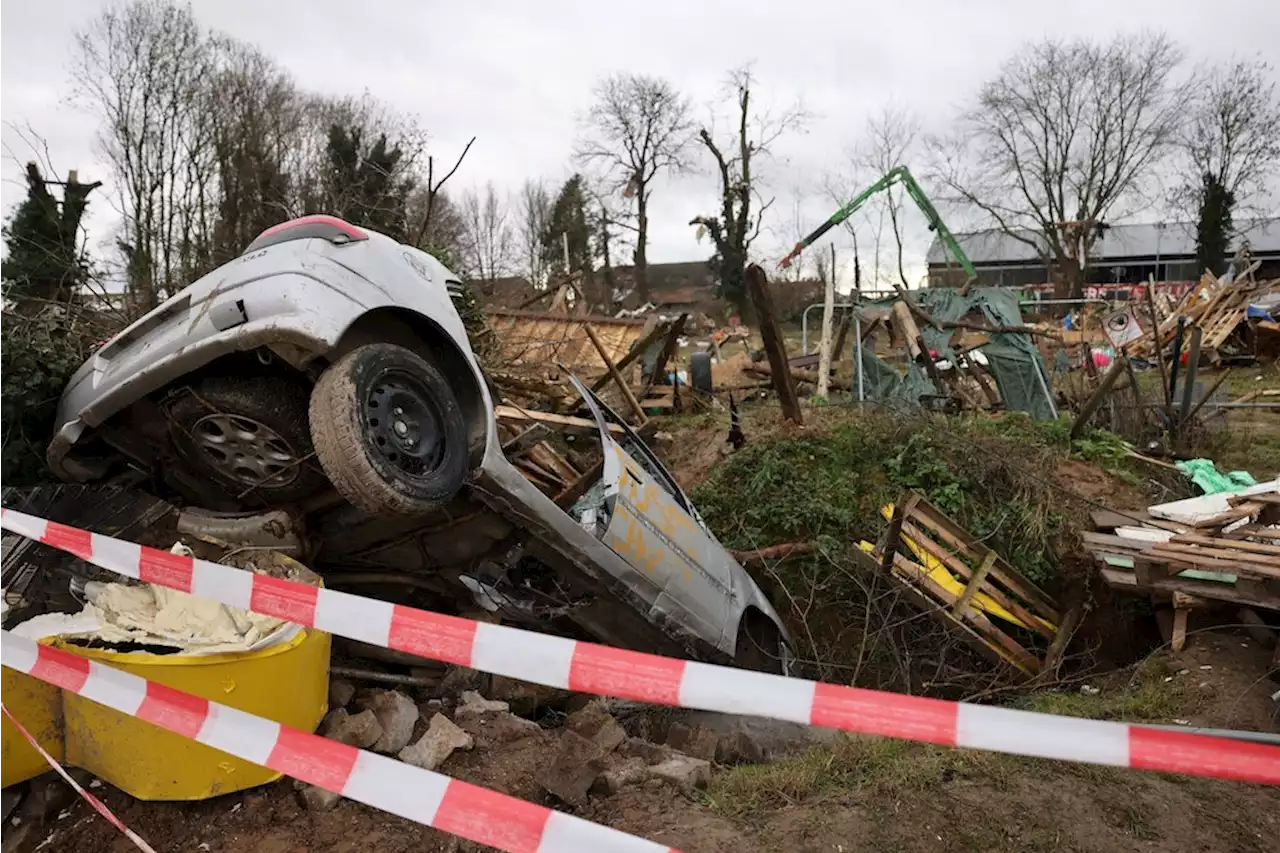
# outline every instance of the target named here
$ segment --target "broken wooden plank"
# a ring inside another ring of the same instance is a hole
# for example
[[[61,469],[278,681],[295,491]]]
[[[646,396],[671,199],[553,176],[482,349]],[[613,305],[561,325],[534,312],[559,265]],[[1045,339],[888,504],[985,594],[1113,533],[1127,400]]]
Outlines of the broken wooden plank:
[[[605,365],[607,370],[620,390],[625,400],[632,409],[637,419],[637,424],[642,426],[646,422],[647,417],[639,402],[631,390],[629,385],[612,360],[603,344],[590,324],[585,322],[582,327]]]
[[[940,561],[949,569],[962,579],[967,581],[973,578],[973,570],[960,558],[959,553],[970,553],[962,549],[954,553],[932,539],[926,531],[907,521],[903,527],[903,533],[914,541],[922,549]],[[1043,625],[1042,619],[1056,624],[1057,612],[1051,611],[1038,617],[1020,602],[995,585],[988,583],[982,591],[1034,631],[1052,640],[1053,631]]]
[[[1280,545],[1276,545],[1213,537],[1187,533],[1173,536],[1169,541],[1178,544],[1186,544],[1205,545],[1233,550],[1242,550],[1256,553],[1272,555],[1280,558]]]
[[[1027,676],[1032,675],[1014,659],[987,641],[969,625],[957,619],[945,606],[934,600],[907,580],[896,573],[891,572],[885,576],[915,607],[948,629],[955,632],[979,654],[997,666],[1009,666]],[[875,556],[860,549],[854,549],[853,554],[855,561],[860,562],[867,570],[879,571],[879,563]]]
[[[503,421],[540,423],[572,430],[597,433],[599,429],[598,424],[594,420],[565,415],[521,409],[506,405],[499,405],[494,408],[496,418]],[[617,435],[625,435],[624,431],[618,424],[609,424],[610,433]]]
[[[1071,428],[1069,436],[1071,440],[1077,439],[1083,432],[1090,420],[1109,395],[1116,381],[1125,370],[1126,359],[1121,357],[1113,360],[1112,364],[1102,379],[1098,387],[1083,406]]]
[[[1069,609],[1065,614],[1056,634],[1046,653],[1040,674],[1049,679],[1054,679],[1065,655],[1066,650],[1083,616],[1083,607],[1078,604]]]
[[[1044,591],[1001,558],[997,557],[997,562],[991,574],[1008,589],[1040,610],[1049,621],[1056,624],[1060,619],[1056,603]],[[916,514],[949,545],[959,551],[967,549],[980,556],[992,549],[977,540],[939,509],[924,501]]]
[[[1241,592],[1235,585],[1215,582],[1173,577],[1153,578],[1149,583],[1140,583],[1133,572],[1110,568],[1100,568],[1100,573],[1108,585],[1120,591],[1139,593],[1159,592],[1171,595],[1175,591],[1187,592],[1201,597],[1280,611],[1280,595],[1253,595]]]
[[[881,559],[881,570],[887,573],[891,570],[895,553],[899,544],[905,519],[914,509],[916,505],[921,499],[921,495],[917,492],[912,492],[895,503],[894,509],[879,548]]]
[[[625,370],[655,342],[669,331],[670,325],[659,323],[636,341],[623,357],[616,362],[616,368],[620,371]],[[589,387],[594,392],[599,392],[608,382],[611,378],[608,373],[595,379]],[[688,315],[682,315],[682,319]]]

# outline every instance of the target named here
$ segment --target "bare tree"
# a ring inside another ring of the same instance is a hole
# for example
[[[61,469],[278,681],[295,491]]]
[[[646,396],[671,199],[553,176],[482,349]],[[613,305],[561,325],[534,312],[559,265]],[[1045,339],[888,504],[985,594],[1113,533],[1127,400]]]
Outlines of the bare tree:
[[[1056,263],[1062,295],[1080,295],[1087,256],[1107,219],[1122,212],[1120,205],[1140,198],[1157,162],[1172,148],[1189,99],[1190,86],[1174,81],[1182,50],[1162,33],[1118,37],[1107,43],[1046,41],[1028,45],[1002,65],[998,77],[982,86],[976,104],[963,115],[959,137],[934,142],[935,176],[949,191],[952,200],[981,211],[994,227]]]
[[[763,216],[774,199],[765,200],[759,190],[760,176],[753,169],[761,157],[767,157],[773,145],[786,133],[803,128],[808,118],[808,112],[798,103],[776,112],[754,108],[751,102],[754,79],[748,66],[732,71],[728,82],[735,102],[735,134],[730,140],[717,143],[706,126],[700,129],[698,138],[714,160],[720,187],[720,213],[695,217],[689,224],[699,226],[710,235],[716,247],[715,261],[722,292],[733,304],[742,309],[746,301],[745,272],[750,245],[760,233]]]
[[[464,230],[461,244],[463,269],[468,278],[482,283],[495,281],[509,274],[512,257],[512,230],[506,205],[491,182],[487,182],[482,190],[470,189],[462,196],[460,205]]]
[[[887,104],[868,121],[865,137],[858,147],[855,159],[878,179],[896,167],[906,165],[918,144],[920,133],[920,121],[908,111],[892,104]],[[897,185],[878,195],[873,202],[888,214],[896,249],[896,272],[902,287],[910,288],[903,266],[903,244],[901,220],[903,190]],[[877,265],[879,251],[877,234]],[[877,266],[877,278],[881,272]]]
[[[211,71],[209,43],[189,8],[158,0],[138,0],[130,5],[108,9],[78,35],[73,71],[78,98],[99,116],[104,126],[98,142],[112,170],[116,205],[121,214],[123,234],[119,244],[125,257],[131,294],[142,311],[156,305],[158,298],[183,286],[188,268],[180,254],[191,240],[189,215],[210,183],[200,135],[206,127],[193,120],[206,103],[201,93]]]
[[[1269,195],[1271,181],[1280,171],[1280,100],[1277,96],[1273,69],[1264,59],[1240,60],[1212,69],[1197,86],[1187,121],[1180,136],[1179,184],[1173,202],[1197,222],[1198,260],[1201,266],[1221,273],[1238,210],[1253,210]]]
[[[547,275],[546,265],[543,259],[543,239],[550,221],[553,202],[550,189],[542,178],[524,180],[516,200],[516,240],[521,257],[522,272],[531,283],[538,287],[545,283]]]
[[[290,155],[304,145],[303,99],[290,76],[267,56],[255,48],[227,39],[219,40],[220,67],[211,82],[206,116],[210,126],[209,149],[217,161],[216,224],[211,265],[221,264],[234,258],[263,230],[296,214],[291,198]]]
[[[457,172],[470,149],[476,140],[474,135],[464,147],[450,170],[437,178],[435,170],[434,156],[427,156],[427,174],[422,196],[422,212],[413,243],[420,246],[427,242],[435,224],[433,220],[438,208],[445,207],[436,205],[437,199],[444,200],[441,194],[445,184]],[[442,214],[448,212],[441,209]]]
[[[634,222],[624,224],[635,232],[635,282],[641,301],[648,300],[647,257],[650,201],[655,178],[665,170],[678,170],[684,167],[692,126],[689,116],[689,102],[665,80],[636,74],[616,74],[603,79],[594,87],[595,102],[582,121],[584,134],[575,147],[575,158],[584,165],[600,169],[611,189],[634,202]]]

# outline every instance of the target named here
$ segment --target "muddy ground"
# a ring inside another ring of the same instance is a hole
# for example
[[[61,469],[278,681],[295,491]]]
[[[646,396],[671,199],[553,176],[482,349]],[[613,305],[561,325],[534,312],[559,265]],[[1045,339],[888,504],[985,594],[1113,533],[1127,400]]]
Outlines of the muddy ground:
[[[1167,853],[1280,850],[1280,791],[1276,788],[942,749],[878,739],[841,739],[825,746],[799,745],[792,755],[767,764],[718,768],[708,789],[688,795],[664,784],[643,783],[612,796],[595,797],[572,813],[693,853],[793,853],[869,850],[917,853],[944,851],[1161,851]],[[205,851],[212,853],[440,853],[482,849],[347,800],[328,811],[314,812],[301,805],[292,781],[284,780],[258,790],[198,803],[142,803],[106,786],[98,789],[106,803],[160,852]],[[1137,690],[1129,677],[1098,681],[1099,698],[1071,692],[1058,704],[1036,705],[1045,710],[1096,710],[1103,714],[1156,713],[1194,724],[1276,730],[1266,651],[1242,635],[1205,631],[1183,654],[1153,657],[1158,673]],[[552,803],[534,780],[538,771],[555,757],[555,732],[452,756],[441,771],[535,801]],[[44,850],[127,852],[133,846],[78,801],[39,838]]]

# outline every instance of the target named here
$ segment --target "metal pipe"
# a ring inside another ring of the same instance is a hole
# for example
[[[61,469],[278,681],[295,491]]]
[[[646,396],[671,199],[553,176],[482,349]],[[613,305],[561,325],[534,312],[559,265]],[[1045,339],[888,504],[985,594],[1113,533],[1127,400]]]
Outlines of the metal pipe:
[[[329,673],[339,677],[411,687],[435,688],[439,686],[440,678],[429,678],[385,672],[360,668],[339,666],[329,666]]]
[[[813,303],[805,308],[802,314],[802,355],[808,355],[807,341],[808,333],[808,314],[811,309],[824,307],[824,303]],[[855,303],[835,303],[832,309],[847,309],[856,307]]]
[[[1134,724],[1142,728],[1202,735],[1271,744],[1280,744],[1280,734],[1242,730],[1217,729],[1188,726],[1157,724]]]
[[[1033,359],[1033,363],[1036,369],[1036,374],[1041,388],[1044,393],[1050,408],[1052,418],[1056,420],[1059,416],[1059,413],[1047,383],[1044,373],[1044,368],[1038,353]]]

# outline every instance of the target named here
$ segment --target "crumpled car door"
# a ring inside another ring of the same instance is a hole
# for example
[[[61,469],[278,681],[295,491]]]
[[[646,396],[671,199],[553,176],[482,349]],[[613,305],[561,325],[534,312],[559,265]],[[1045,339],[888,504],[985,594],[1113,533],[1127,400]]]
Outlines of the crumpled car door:
[[[722,642],[734,595],[731,557],[711,534],[671,476],[642,441],[608,406],[574,378],[573,383],[592,411],[599,425],[604,456],[603,477],[606,516],[596,531],[602,542],[654,583],[661,591],[654,608],[678,614],[696,624],[688,626],[715,645]],[[610,431],[610,422],[622,429],[621,436]]]

